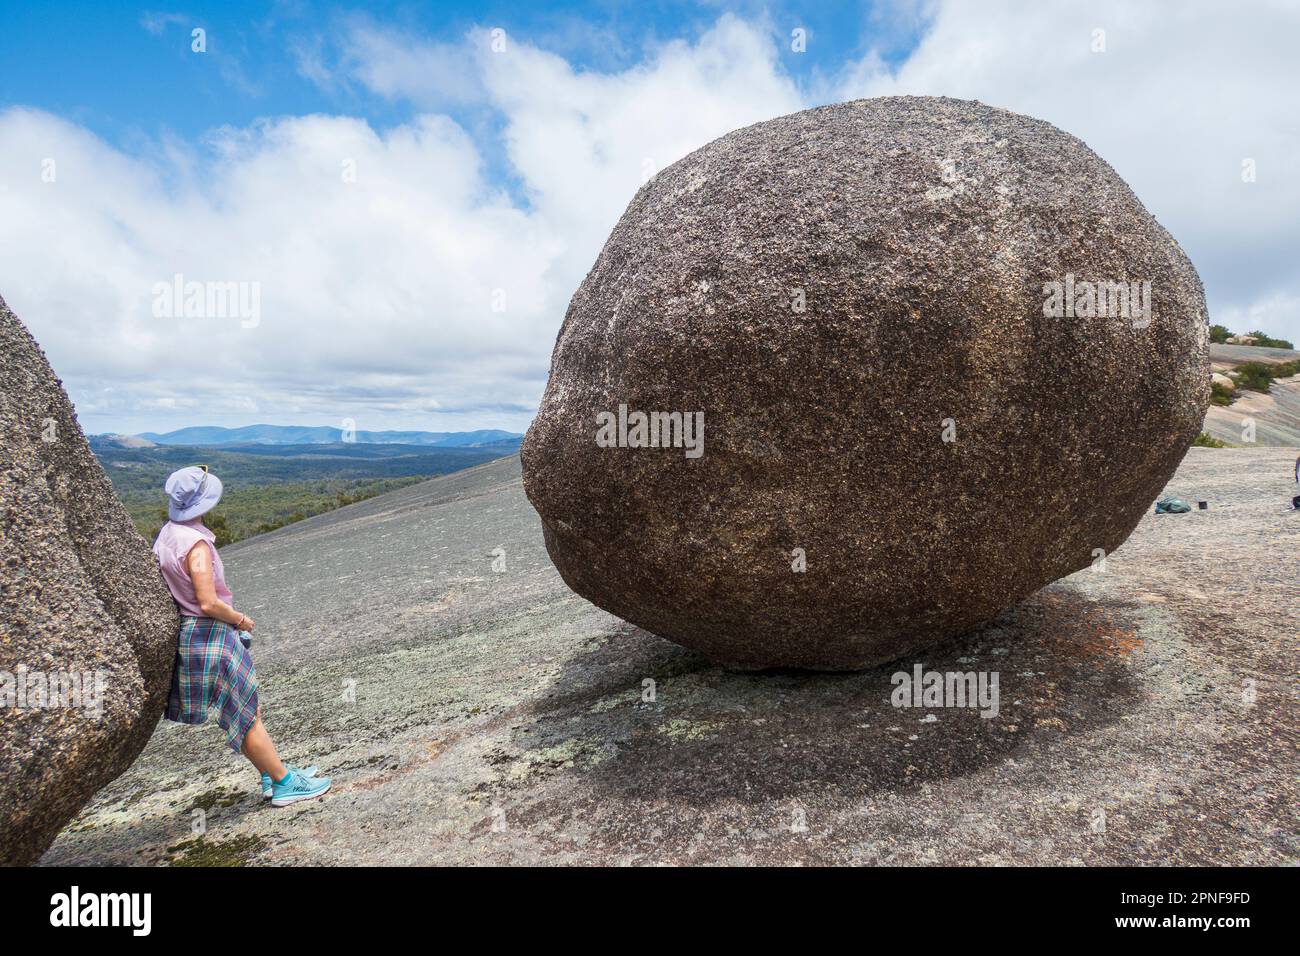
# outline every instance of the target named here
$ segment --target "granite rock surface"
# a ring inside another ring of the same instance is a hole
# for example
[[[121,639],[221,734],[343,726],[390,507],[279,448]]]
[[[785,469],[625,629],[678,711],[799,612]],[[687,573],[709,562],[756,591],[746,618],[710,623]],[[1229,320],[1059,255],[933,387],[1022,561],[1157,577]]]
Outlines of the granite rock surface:
[[[549,383],[522,450],[525,489],[542,520],[548,552],[569,587],[604,610],[732,668],[857,669],[900,657],[979,626],[1040,588],[1109,554],[1129,536],[1200,430],[1209,398],[1207,313],[1201,282],[1187,257],[1114,171],[1079,140],[1044,122],[973,102],[904,96],[856,101],[809,110],[740,129],[697,150],[657,175],[636,194],[570,305],[553,353]]]

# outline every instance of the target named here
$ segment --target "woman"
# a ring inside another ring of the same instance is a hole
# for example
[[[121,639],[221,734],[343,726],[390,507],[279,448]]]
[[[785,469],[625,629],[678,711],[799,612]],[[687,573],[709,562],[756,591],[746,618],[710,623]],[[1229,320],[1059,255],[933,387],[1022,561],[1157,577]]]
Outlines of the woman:
[[[232,595],[225,582],[223,565],[215,547],[215,536],[199,519],[219,502],[223,484],[205,467],[187,467],[172,474],[165,483],[170,521],[162,527],[153,547],[165,581],[182,615],[177,656],[166,716],[170,720],[190,724],[204,723],[209,707],[217,707],[219,724],[226,732],[231,749],[246,756],[261,773],[263,795],[271,798],[273,806],[283,806],[323,795],[330,787],[329,779],[315,776],[316,768],[298,769],[284,765],[261,721],[256,680],[251,656],[239,633],[254,631],[255,621],[231,607]]]

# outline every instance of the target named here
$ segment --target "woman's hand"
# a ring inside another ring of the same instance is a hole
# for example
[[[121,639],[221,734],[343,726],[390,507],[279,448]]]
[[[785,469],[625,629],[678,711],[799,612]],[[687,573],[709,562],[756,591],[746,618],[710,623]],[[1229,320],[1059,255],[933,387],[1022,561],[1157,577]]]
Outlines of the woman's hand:
[[[237,622],[236,626],[240,629],[251,633],[254,629],[254,620],[246,614],[241,616],[240,622]]]

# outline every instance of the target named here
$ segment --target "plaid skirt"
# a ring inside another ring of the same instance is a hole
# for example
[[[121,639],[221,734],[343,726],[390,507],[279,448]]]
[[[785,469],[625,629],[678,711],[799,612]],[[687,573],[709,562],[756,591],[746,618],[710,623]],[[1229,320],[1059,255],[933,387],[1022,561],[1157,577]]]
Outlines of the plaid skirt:
[[[177,655],[165,718],[185,724],[204,724],[209,709],[215,707],[218,712],[218,723],[226,732],[229,745],[235,752],[240,752],[246,733],[257,718],[258,706],[257,684],[251,654],[238,638],[236,628],[211,618],[182,615]]]

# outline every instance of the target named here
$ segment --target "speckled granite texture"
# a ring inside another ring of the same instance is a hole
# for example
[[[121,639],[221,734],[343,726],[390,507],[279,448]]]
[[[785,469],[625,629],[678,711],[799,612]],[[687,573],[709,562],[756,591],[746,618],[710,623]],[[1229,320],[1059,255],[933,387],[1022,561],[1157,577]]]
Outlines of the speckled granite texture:
[[[1201,284],[1188,258],[1110,167],[1078,140],[1041,121],[972,102],[908,97],[854,101],[784,116],[725,135],[666,169],[638,191],[570,305],[553,353],[549,384],[522,450],[525,489],[542,519],[549,554],[570,588],[608,612],[734,668],[854,669],[897,658],[988,621],[999,611],[1118,547],[1132,531],[1201,428],[1209,396],[1206,308]],[[704,413],[704,453],[691,459],[680,448],[598,447],[597,416],[622,406],[631,411]],[[1074,282],[1149,282],[1153,317],[1045,317],[1045,286]]]
[[[85,440],[70,402],[39,346],[0,298],[0,671],[14,700],[0,699],[0,861],[10,864],[32,863],[97,790],[127,768],[141,751],[163,712],[175,653],[178,618],[148,545],[138,534]],[[50,678],[57,675],[58,706],[49,692]],[[33,689],[43,684],[43,700]]]

